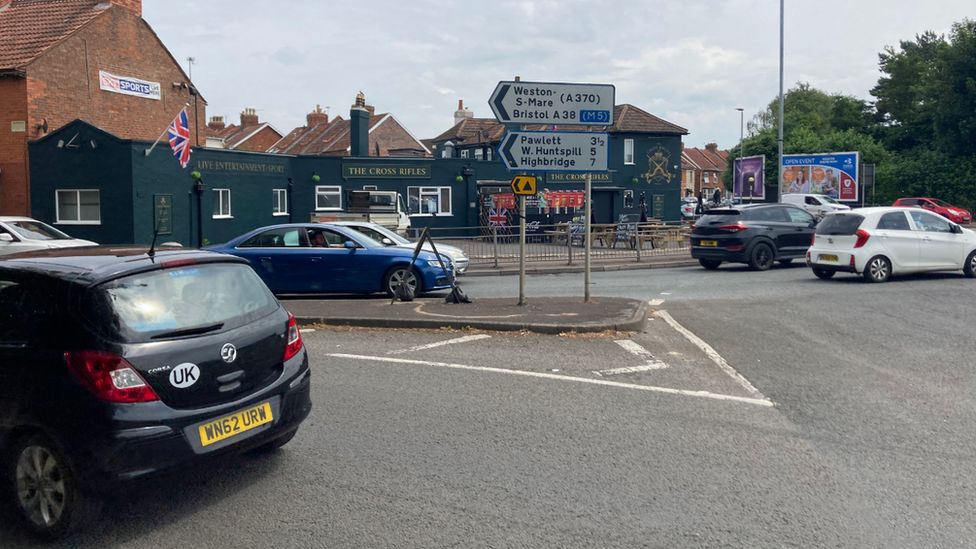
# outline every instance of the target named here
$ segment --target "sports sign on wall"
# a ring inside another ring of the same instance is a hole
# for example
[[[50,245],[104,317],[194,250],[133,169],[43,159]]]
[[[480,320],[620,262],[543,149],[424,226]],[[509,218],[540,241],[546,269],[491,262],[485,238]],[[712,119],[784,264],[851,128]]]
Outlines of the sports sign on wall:
[[[161,88],[160,83],[147,81],[131,77],[114,75],[105,71],[99,71],[99,81],[100,89],[110,92],[139,97],[148,99],[161,100]]]
[[[784,155],[780,176],[780,194],[795,193],[823,194],[840,201],[858,201],[859,153],[855,152],[800,155]]]

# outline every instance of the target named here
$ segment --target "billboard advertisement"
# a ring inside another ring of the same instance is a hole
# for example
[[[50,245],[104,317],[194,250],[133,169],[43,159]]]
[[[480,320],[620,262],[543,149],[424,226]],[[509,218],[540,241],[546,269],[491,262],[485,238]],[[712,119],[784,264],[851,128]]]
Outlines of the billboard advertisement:
[[[734,160],[733,179],[733,196],[742,198],[747,200],[751,198],[761,200],[765,199],[764,171],[765,161],[765,155],[738,158]]]
[[[784,155],[780,173],[780,195],[788,193],[800,193],[823,194],[843,202],[853,202],[858,200],[859,162],[859,153],[855,152],[796,155]]]

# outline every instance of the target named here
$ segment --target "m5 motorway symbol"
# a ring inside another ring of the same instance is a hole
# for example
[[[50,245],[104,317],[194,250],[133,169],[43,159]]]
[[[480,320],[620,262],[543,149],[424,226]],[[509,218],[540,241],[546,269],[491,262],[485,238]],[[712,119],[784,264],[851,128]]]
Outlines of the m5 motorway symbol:
[[[612,125],[614,121],[615,86],[606,84],[552,83],[503,81],[498,83],[489,100],[490,106],[498,122],[509,124],[543,124]]]
[[[507,169],[543,172],[604,172],[608,170],[608,133],[578,132],[510,131],[504,136],[499,147],[499,156]]]

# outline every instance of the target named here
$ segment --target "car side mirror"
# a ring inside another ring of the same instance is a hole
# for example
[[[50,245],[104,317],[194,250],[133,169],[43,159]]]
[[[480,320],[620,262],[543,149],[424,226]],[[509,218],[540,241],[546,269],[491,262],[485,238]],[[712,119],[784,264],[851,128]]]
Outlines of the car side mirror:
[[[354,249],[358,248],[358,246],[355,242],[351,240],[348,240],[343,243],[344,248],[349,249]]]
[[[961,234],[963,233],[963,229],[959,225],[953,224],[952,226],[951,224],[951,229],[952,233],[957,234]]]
[[[8,233],[0,233],[0,242],[14,242],[14,239],[12,235]]]
[[[389,238],[388,237],[384,237],[383,239],[382,237],[381,243],[387,246],[393,246],[394,242]]]

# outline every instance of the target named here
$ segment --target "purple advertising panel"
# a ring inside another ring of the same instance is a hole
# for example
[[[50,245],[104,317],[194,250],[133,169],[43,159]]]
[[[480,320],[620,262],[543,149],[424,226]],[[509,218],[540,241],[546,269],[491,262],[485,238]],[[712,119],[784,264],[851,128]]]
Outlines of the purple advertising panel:
[[[765,161],[764,154],[757,156],[745,157],[735,159],[733,173],[733,196],[742,198],[744,200],[754,199],[761,200],[765,199],[764,171]]]

